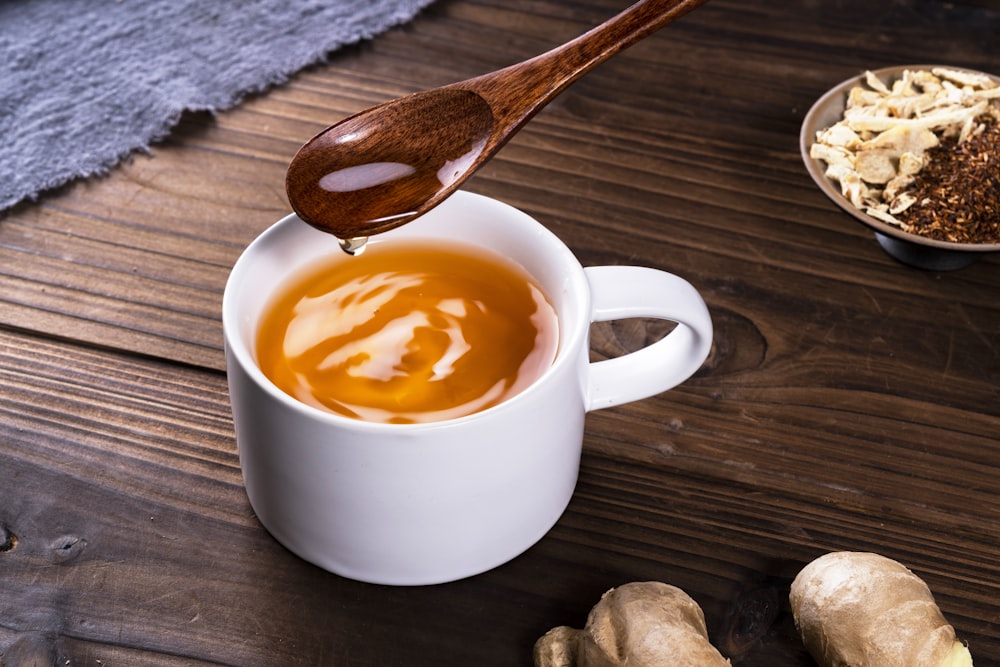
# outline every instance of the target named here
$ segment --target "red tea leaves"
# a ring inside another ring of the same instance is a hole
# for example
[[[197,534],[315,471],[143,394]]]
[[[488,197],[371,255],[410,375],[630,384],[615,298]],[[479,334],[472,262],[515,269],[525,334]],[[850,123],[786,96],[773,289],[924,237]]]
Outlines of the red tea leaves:
[[[929,150],[924,166],[906,192],[915,197],[916,203],[895,217],[906,225],[905,231],[934,239],[959,243],[1000,243],[1000,123],[990,121],[985,124],[982,132],[960,144],[953,140],[943,141],[939,146]]]

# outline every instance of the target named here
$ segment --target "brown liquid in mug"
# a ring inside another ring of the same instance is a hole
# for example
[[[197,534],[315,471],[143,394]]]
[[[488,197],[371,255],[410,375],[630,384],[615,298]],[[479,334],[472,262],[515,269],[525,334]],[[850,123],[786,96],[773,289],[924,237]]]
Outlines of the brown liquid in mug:
[[[345,416],[373,422],[408,423],[438,421],[468,415],[500,403],[527,388],[553,363],[558,347],[558,321],[553,306],[533,279],[518,264],[471,246],[412,241],[372,243],[363,255],[348,259],[340,256],[312,267],[283,287],[265,311],[257,339],[257,358],[262,371],[280,389],[304,403]]]

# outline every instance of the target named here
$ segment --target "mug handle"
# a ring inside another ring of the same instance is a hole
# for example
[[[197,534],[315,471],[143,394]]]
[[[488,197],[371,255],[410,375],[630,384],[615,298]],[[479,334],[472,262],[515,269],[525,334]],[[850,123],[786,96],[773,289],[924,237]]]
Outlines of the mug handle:
[[[667,336],[646,347],[619,357],[590,363],[587,393],[586,411],[601,409],[645,398],[665,391],[683,382],[696,372],[707,357],[712,343],[713,327],[708,310],[702,298],[692,285],[680,277],[653,268],[630,266],[600,266],[584,268],[591,290],[591,322],[596,322],[643,317],[674,321],[678,324]]]

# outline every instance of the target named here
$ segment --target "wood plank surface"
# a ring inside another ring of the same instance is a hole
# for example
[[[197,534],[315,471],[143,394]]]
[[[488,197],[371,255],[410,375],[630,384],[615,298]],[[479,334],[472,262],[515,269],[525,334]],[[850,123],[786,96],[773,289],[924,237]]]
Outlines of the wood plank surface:
[[[72,664],[142,664],[524,664],[534,639],[552,625],[582,623],[587,609],[606,588],[631,580],[679,581],[704,606],[715,640],[743,665],[808,664],[793,636],[783,595],[791,575],[820,548],[873,548],[905,560],[931,584],[942,606],[979,654],[987,657],[1000,646],[995,623],[1000,576],[996,555],[997,502],[962,507],[953,490],[966,488],[982,504],[997,470],[970,460],[952,468],[947,458],[976,445],[977,438],[921,446],[831,435],[828,442],[817,442],[815,424],[758,428],[763,440],[739,436],[751,419],[717,407],[702,378],[664,398],[638,403],[627,412],[605,411],[591,415],[579,488],[565,516],[551,533],[526,554],[497,570],[454,584],[410,589],[365,585],[330,575],[286,553],[258,525],[243,493],[229,421],[225,380],[220,374],[97,350],[83,350],[55,341],[0,331],[4,362],[0,370],[0,484],[5,498],[0,521],[8,547],[3,558],[2,634],[8,652],[31,640]],[[762,608],[771,614],[759,635],[746,638],[741,629]],[[778,446],[799,437],[809,446],[797,451]],[[784,422],[773,409],[765,421]]]
[[[829,549],[875,550],[904,562],[925,579],[981,667],[1000,663],[1000,257],[988,256],[961,272],[911,270],[885,255],[868,232],[828,201],[811,182],[798,155],[797,132],[807,109],[825,90],[866,68],[932,61],[1000,73],[1000,8],[990,2],[712,1],[584,77],[532,121],[467,187],[527,210],[566,241],[584,265],[637,264],[663,268],[690,280],[706,298],[717,331],[711,356],[694,378],[664,395],[588,415],[580,482],[566,515],[541,542],[514,561],[482,575],[443,586],[399,588],[358,584],[310,566],[282,549],[257,522],[243,490],[224,376],[220,306],[228,271],[246,244],[289,210],[282,183],[287,162],[305,139],[337,119],[392,97],[482,73],[542,52],[623,9],[625,0],[438,0],[413,22],[352,48],[223,114],[186,116],[169,139],[103,177],[70,185],[0,216],[0,665],[529,665],[533,641],[553,625],[579,626],[604,590],[628,581],[655,579],[681,585],[704,607],[713,640],[736,665],[813,666],[795,636],[786,600],[788,581],[805,562]],[[594,356],[618,355],[664,333],[655,322],[628,321],[593,327]]]

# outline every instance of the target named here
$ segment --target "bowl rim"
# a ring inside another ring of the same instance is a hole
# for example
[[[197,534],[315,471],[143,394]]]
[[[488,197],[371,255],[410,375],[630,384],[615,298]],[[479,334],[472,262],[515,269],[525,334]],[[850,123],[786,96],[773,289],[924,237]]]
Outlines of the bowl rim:
[[[917,64],[889,66],[877,69],[865,70],[837,84],[817,99],[804,116],[799,135],[799,149],[807,171],[820,190],[842,209],[878,233],[912,243],[944,250],[964,252],[1000,252],[1000,243],[962,243],[939,240],[908,232],[871,216],[859,209],[843,195],[835,182],[825,176],[825,169],[821,160],[810,156],[810,147],[814,142],[817,131],[825,129],[830,125],[819,126],[820,116],[826,117],[839,104],[838,117],[842,117],[847,94],[852,88],[864,82],[869,70],[879,79],[891,83],[906,70],[917,71],[938,68],[982,74],[1000,83],[1000,76],[970,68],[940,64]]]

